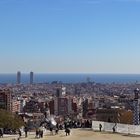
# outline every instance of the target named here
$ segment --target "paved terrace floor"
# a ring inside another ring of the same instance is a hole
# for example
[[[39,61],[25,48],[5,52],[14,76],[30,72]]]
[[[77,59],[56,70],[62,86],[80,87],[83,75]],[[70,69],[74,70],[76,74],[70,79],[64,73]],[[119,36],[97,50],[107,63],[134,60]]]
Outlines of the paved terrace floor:
[[[40,140],[140,140],[140,136],[125,135],[121,134],[117,134],[101,132],[95,132],[91,130],[76,129],[72,129],[74,130],[71,130],[71,135],[69,136],[65,136],[65,132],[63,131],[62,131],[58,133],[60,134],[56,135],[51,136],[49,132],[48,130],[46,134],[45,134],[43,138],[40,138]],[[25,138],[24,135],[22,136],[20,140],[37,140],[37,138],[35,138],[35,133],[30,133],[28,136],[28,138]],[[2,138],[0,138],[0,140],[14,140],[12,139],[17,138],[17,136],[13,136],[12,134],[12,136],[4,135],[4,137]]]

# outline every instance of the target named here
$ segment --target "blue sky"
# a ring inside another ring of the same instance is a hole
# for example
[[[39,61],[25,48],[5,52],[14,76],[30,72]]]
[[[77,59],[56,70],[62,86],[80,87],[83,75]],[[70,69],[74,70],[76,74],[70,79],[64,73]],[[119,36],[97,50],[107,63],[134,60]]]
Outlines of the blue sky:
[[[0,0],[0,73],[15,73],[19,70],[25,72],[33,71],[37,73],[110,73],[140,73],[140,0]]]

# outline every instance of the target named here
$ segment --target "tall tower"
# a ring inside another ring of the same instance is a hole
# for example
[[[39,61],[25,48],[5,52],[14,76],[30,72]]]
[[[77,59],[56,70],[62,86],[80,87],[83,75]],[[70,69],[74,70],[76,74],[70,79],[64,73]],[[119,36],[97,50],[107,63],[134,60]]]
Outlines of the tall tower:
[[[82,107],[83,113],[83,117],[86,117],[86,114],[88,110],[88,104],[89,102],[87,98],[86,98],[84,99],[83,100]]]
[[[61,97],[62,94],[61,89],[62,88],[57,88],[56,91],[56,96],[57,98]]]
[[[139,115],[140,112],[139,111],[140,107],[139,109],[139,99],[138,101],[139,96],[138,98],[139,90],[138,88],[134,90],[135,97],[133,103],[134,108],[133,113],[133,124],[135,125],[139,125],[140,124]]]
[[[11,99],[12,101],[11,92],[9,89],[0,89],[0,109],[4,109],[8,111],[11,111],[11,104],[12,102]]]
[[[34,73],[32,72],[30,72],[30,84],[33,84],[34,77]]]
[[[65,97],[66,92],[66,88],[63,86],[60,87],[59,86],[56,90],[56,97],[54,101],[54,114],[57,115],[67,115],[71,109],[70,104],[71,106],[71,101],[70,103],[67,97]]]
[[[17,84],[20,84],[21,82],[21,72],[19,70],[17,73]]]

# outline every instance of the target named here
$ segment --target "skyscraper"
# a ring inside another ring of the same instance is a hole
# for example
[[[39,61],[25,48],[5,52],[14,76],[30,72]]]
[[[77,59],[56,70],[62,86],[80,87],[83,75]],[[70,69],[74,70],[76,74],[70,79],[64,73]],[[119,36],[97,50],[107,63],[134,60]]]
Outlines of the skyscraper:
[[[32,72],[30,72],[30,84],[33,84],[34,77],[34,73]]]
[[[139,103],[139,99],[138,101],[139,97],[139,89],[138,88],[134,90],[135,98],[134,96],[133,106],[134,104],[133,117],[133,124],[135,125],[139,125],[140,123],[139,115],[140,111],[138,110],[140,110]]]
[[[12,99],[11,95],[11,91],[8,89],[0,89],[0,109],[4,109],[10,111],[11,111],[11,99]]]
[[[17,84],[20,84],[21,82],[21,72],[19,70],[17,73]]]
[[[82,105],[83,113],[83,117],[86,117],[86,113],[88,112],[88,106],[89,102],[87,98],[85,100],[84,98]]]

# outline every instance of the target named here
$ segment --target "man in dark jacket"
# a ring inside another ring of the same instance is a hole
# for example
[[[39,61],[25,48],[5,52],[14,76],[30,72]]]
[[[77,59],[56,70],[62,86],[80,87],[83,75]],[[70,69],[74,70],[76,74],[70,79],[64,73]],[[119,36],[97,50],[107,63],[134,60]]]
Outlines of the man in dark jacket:
[[[70,129],[66,128],[65,130],[66,134],[67,135],[65,136],[70,135]]]

